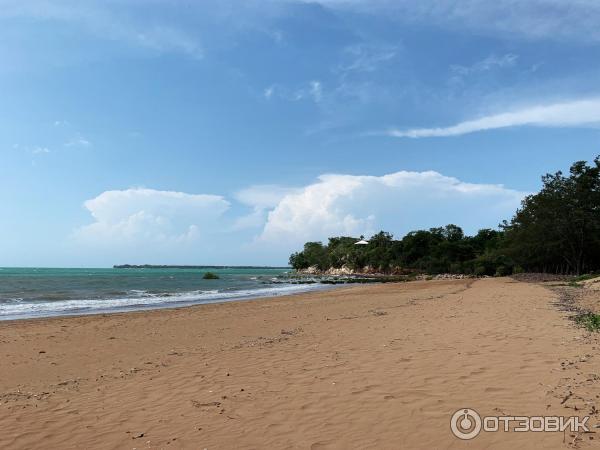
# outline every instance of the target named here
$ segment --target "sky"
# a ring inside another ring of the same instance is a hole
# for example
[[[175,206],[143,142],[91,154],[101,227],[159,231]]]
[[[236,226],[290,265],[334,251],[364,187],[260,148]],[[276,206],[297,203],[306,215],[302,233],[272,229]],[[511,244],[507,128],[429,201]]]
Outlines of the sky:
[[[382,229],[401,237],[408,231],[455,223],[471,234],[482,228],[494,228],[514,214],[524,196],[540,188],[542,174],[568,169],[573,160],[591,160],[600,153],[600,5],[596,0],[505,0],[435,1],[431,0],[209,1],[104,0],[100,1],[0,0],[0,266],[106,267],[115,264],[286,264],[289,255],[309,240],[323,240],[335,235],[368,236]]]

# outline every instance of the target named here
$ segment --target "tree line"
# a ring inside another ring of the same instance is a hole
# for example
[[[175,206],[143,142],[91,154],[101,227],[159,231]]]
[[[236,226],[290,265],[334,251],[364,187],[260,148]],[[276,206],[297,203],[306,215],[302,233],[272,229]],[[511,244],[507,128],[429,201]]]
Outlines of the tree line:
[[[290,255],[289,264],[298,270],[314,267],[320,270],[345,267],[357,272],[368,270],[384,273],[398,273],[415,271],[433,274],[442,273],[485,275],[507,275],[520,272],[536,272],[570,274],[590,273],[600,270],[600,155],[590,165],[583,161],[574,162],[568,174],[558,172],[542,176],[542,189],[537,193],[525,197],[512,219],[503,221],[497,229],[483,229],[468,237],[459,226],[452,224],[441,227],[410,232],[400,239],[394,239],[392,234],[382,231],[370,237],[367,245],[355,245],[358,238],[349,236],[331,237],[326,244],[319,242],[307,242],[302,251]]]

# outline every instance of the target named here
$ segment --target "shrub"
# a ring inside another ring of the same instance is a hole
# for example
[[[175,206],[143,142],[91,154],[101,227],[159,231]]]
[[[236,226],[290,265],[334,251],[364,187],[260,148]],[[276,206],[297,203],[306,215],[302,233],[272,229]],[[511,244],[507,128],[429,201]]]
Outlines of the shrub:
[[[517,265],[514,267],[513,268],[513,274],[517,274],[524,273],[524,269],[521,266]]]
[[[461,264],[457,262],[458,263],[454,263],[450,264],[450,273],[456,274],[463,273],[465,273]]]
[[[587,280],[592,279],[598,277],[598,274],[584,274],[573,278],[573,281],[578,282]]]
[[[578,324],[585,327],[589,331],[600,331],[600,315],[591,313],[587,313],[579,316],[575,319]]]
[[[485,266],[479,265],[475,267],[474,272],[476,276],[481,276],[486,275],[486,271],[487,273]]]
[[[499,265],[496,270],[495,275],[500,277],[510,275],[511,273],[511,271],[509,267],[503,265]]]

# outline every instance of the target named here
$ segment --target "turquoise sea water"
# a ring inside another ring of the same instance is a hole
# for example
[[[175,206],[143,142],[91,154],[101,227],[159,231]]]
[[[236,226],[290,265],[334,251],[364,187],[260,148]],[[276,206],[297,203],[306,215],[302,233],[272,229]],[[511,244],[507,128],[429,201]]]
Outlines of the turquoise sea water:
[[[237,268],[217,269],[150,269],[146,268],[110,269],[18,268],[0,268],[0,320],[65,315],[180,306],[195,304],[210,303],[287,294],[322,288],[318,285],[292,284],[287,275],[289,269],[241,269]],[[220,280],[205,280],[201,277],[207,271],[219,274]]]

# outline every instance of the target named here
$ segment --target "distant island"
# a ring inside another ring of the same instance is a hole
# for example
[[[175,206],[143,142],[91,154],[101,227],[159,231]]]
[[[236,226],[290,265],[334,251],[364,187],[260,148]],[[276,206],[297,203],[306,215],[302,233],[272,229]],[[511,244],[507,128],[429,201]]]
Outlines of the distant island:
[[[118,269],[290,269],[289,266],[231,266],[207,265],[152,265],[148,264],[140,265],[122,264],[124,265],[114,265],[113,268]]]

